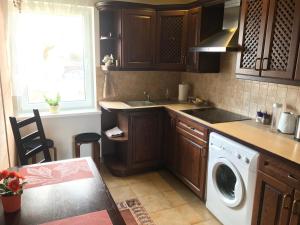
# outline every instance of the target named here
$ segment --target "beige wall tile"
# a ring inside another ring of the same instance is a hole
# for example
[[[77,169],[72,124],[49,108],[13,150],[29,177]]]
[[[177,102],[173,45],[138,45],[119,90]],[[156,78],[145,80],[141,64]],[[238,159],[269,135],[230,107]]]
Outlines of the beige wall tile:
[[[300,112],[300,92],[298,87],[263,82],[235,79],[235,73],[236,53],[227,53],[221,55],[221,73],[215,74],[203,74],[189,73],[185,72],[181,74],[181,80],[192,85],[192,94],[208,100],[214,103],[216,107],[218,107],[243,114],[255,118],[257,110],[272,112],[272,105],[276,102],[282,103],[287,106],[287,110],[292,110],[299,114]]]

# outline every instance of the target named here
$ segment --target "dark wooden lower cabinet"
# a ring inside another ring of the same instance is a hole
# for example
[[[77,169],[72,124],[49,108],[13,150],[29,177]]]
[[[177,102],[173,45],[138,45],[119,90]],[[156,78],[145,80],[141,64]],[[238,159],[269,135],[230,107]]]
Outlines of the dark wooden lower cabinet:
[[[253,216],[252,225],[289,225],[289,218],[291,210],[293,194],[293,188],[271,176],[259,171],[258,172],[255,201],[253,209],[254,209]]]
[[[175,140],[176,142],[175,136],[176,138],[176,118],[175,114],[171,113],[169,111],[165,113],[164,120],[164,147],[163,151],[164,157],[164,163],[167,168],[172,171],[175,171],[176,165],[176,150],[175,146],[176,146]]]
[[[140,167],[146,167],[158,165],[161,163],[162,159],[162,115],[163,117],[162,111],[158,110],[147,110],[143,112],[134,112],[130,114],[129,144],[132,154],[132,159],[131,164],[133,168]]]
[[[300,225],[300,190],[295,190],[294,196],[294,200],[293,203],[291,216],[290,223],[289,225]]]
[[[200,195],[202,191],[202,179],[204,170],[202,168],[202,164],[204,164],[202,157],[205,153],[206,149],[205,144],[199,144],[195,142],[186,135],[184,131],[177,127],[177,147],[178,165],[177,169],[179,174],[184,177],[188,183],[189,181],[191,186],[192,184]]]

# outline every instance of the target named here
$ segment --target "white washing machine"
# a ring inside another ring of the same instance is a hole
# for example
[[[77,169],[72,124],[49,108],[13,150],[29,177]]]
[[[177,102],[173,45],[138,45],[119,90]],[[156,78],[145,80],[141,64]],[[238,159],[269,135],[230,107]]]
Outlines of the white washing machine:
[[[207,181],[207,196],[206,207],[225,225],[251,225],[252,211],[254,199],[255,187],[257,174],[258,152],[229,139],[216,133],[210,133],[208,168]]]

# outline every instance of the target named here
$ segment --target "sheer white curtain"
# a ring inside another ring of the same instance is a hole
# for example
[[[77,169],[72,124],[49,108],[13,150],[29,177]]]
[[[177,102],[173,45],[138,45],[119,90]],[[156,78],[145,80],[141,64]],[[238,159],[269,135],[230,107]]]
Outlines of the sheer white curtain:
[[[70,0],[55,1],[45,0],[28,0],[22,2],[22,9],[20,14],[10,3],[8,16],[10,47],[10,60],[13,88],[13,93],[17,98],[18,111],[21,112],[31,111],[34,106],[45,110],[47,106],[44,102],[44,95],[53,95],[59,93],[62,99],[62,107],[66,109],[71,108],[82,108],[93,107],[95,103],[94,98],[95,56],[94,7],[93,8],[94,1]]]

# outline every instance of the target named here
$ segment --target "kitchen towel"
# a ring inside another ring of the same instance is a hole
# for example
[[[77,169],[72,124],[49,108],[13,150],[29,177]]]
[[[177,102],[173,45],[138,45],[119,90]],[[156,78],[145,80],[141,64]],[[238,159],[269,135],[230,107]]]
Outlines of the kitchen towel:
[[[179,84],[179,93],[178,100],[181,101],[187,101],[189,89],[189,85],[187,84]]]

